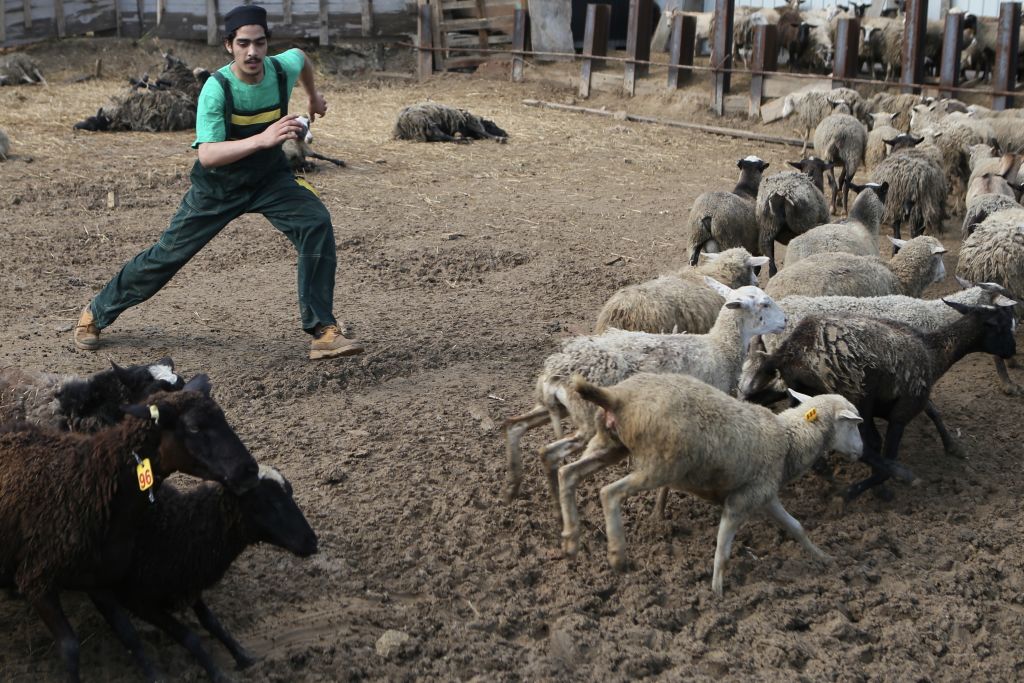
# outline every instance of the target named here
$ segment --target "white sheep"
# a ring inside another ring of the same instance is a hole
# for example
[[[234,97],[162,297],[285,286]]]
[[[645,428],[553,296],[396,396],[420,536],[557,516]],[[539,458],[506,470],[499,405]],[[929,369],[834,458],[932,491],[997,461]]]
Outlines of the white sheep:
[[[506,448],[510,472],[509,501],[517,495],[522,479],[522,467],[519,443],[524,433],[547,422],[552,423],[557,440],[544,447],[541,454],[553,498],[557,506],[557,467],[567,457],[582,450],[594,432],[594,407],[579,397],[570,385],[573,374],[580,374],[597,384],[610,385],[638,372],[687,373],[725,391],[735,391],[750,340],[754,335],[774,333],[784,328],[785,318],[772,299],[757,287],[747,286],[733,290],[708,278],[708,284],[716,288],[725,300],[715,324],[707,334],[658,334],[612,330],[603,335],[579,337],[567,342],[560,352],[548,356],[536,383],[536,404],[531,412],[506,420]],[[577,431],[572,436],[562,438],[561,418],[566,418]]]
[[[1015,201],[1016,195],[1013,189],[1006,180],[1002,176],[991,173],[986,173],[973,179],[968,188],[966,196],[966,203],[969,207],[975,199],[983,195],[1000,195]]]
[[[962,244],[956,269],[957,275],[971,281],[995,282],[1007,289],[1013,299],[1021,302],[1024,289],[1024,208],[1016,208],[996,212],[987,217]],[[1024,389],[1010,380],[1004,362],[996,358],[996,366],[1005,394],[1024,394]],[[1022,305],[1017,305],[1018,317]]]
[[[601,334],[611,328],[659,333],[684,332],[703,334],[712,328],[725,301],[717,289],[707,284],[705,276],[733,288],[759,284],[754,270],[767,263],[767,257],[753,257],[744,248],[733,248],[717,254],[703,254],[704,263],[695,268],[685,267],[672,274],[623,288],[614,293],[604,305],[598,315],[594,333]]]
[[[0,162],[6,161],[10,154],[10,139],[4,130],[0,128]]]
[[[936,238],[922,236],[906,241],[889,238],[900,251],[886,263],[877,257],[840,253],[823,253],[813,254],[782,270],[770,280],[766,290],[772,297],[779,298],[795,295],[814,296],[881,296],[898,294],[918,297],[929,284],[942,281],[946,272],[941,256],[947,251]]]
[[[563,549],[570,558],[578,553],[579,523],[574,491],[582,478],[630,456],[633,470],[625,477],[601,489],[601,499],[606,519],[609,561],[614,569],[625,569],[627,555],[621,519],[622,499],[638,492],[668,486],[723,505],[715,555],[712,589],[720,597],[723,592],[724,570],[735,534],[747,517],[764,510],[817,560],[829,562],[830,558],[810,541],[799,522],[784,509],[779,498],[780,487],[802,475],[815,461],[833,449],[856,459],[861,455],[864,446],[857,427],[862,420],[851,402],[836,394],[811,397],[792,392],[801,405],[777,415],[761,406],[740,401],[689,376],[641,373],[612,387],[602,388],[577,377],[573,386],[579,395],[602,409],[597,421],[598,430],[581,459],[558,470],[563,521]]]
[[[885,211],[885,202],[889,185],[870,183],[863,185],[850,184],[850,188],[859,193],[846,221],[818,226],[791,240],[786,252],[785,264],[787,268],[811,254],[840,252],[868,256],[877,255],[881,221]]]
[[[869,133],[865,153],[865,167],[871,169],[881,163],[887,155],[887,149],[886,141],[894,138],[901,133],[893,124],[898,114],[882,112],[872,114],[873,124]]]
[[[345,167],[346,163],[342,160],[325,156],[314,151],[311,146],[313,139],[310,127],[310,119],[305,115],[295,118],[303,127],[303,132],[297,139],[287,140],[282,144],[282,149],[293,171],[312,171],[315,167],[314,163],[307,159],[317,159],[330,162],[340,167]]]
[[[962,239],[965,240],[990,214],[1008,209],[1018,209],[1022,206],[1011,197],[1000,194],[979,194],[967,202],[967,209],[962,226]]]
[[[804,93],[794,93],[786,96],[783,102],[782,117],[795,116],[798,133],[804,142],[801,153],[805,154],[811,134],[821,121],[833,112],[832,100],[842,100],[851,108],[851,113],[859,119],[864,119],[868,114],[868,104],[857,91],[847,88],[837,88],[832,90],[817,90]]]
[[[835,214],[841,197],[843,213],[848,213],[848,201],[849,185],[859,168],[863,165],[868,135],[866,128],[861,122],[850,114],[834,113],[821,121],[814,131],[814,149],[817,156],[834,165],[830,173],[830,183],[832,190],[831,213]],[[835,165],[843,165],[843,170],[837,182],[834,171]],[[843,101],[833,100],[834,106]]]
[[[764,171],[770,165],[756,156],[748,156],[738,161],[737,165],[740,170],[740,177],[732,192],[712,191],[703,193],[696,198],[690,212],[688,221],[690,264],[696,265],[700,251],[715,252],[736,247],[742,247],[752,254],[757,254],[759,249],[757,224],[754,215],[754,204]]]
[[[893,153],[872,171],[871,180],[876,183],[888,183],[889,188],[883,222],[892,226],[894,235],[898,240],[901,236],[901,226],[908,222],[911,227],[911,237],[916,237],[924,233],[927,228],[940,229],[945,215],[945,203],[949,193],[949,186],[942,167],[924,156],[915,156],[909,151],[904,150]]]

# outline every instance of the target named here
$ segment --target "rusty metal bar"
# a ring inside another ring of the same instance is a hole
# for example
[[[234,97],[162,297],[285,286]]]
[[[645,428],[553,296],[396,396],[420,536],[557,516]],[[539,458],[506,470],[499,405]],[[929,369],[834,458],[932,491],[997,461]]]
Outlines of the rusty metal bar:
[[[624,91],[631,96],[635,93],[635,81],[637,77],[643,77],[648,73],[649,69],[646,63],[650,60],[650,48],[652,24],[653,0],[630,0],[626,50],[628,59],[637,61],[627,61],[624,68]]]
[[[422,81],[427,79],[431,76],[433,69],[432,10],[431,5],[425,3],[418,6],[418,20],[417,41],[420,49],[418,55],[418,79]]]
[[[611,15],[611,4],[588,4],[587,10],[584,39],[579,95],[584,98],[589,97],[591,86],[591,76],[594,69],[603,66],[604,60],[595,58],[607,56],[607,44]]]
[[[752,73],[748,114],[751,118],[759,117],[763,95],[765,73],[775,71],[777,67],[778,53],[778,28],[774,25],[759,25],[754,28],[753,39],[753,48],[751,62]]]
[[[696,43],[696,16],[676,15],[673,19],[669,50],[670,54],[668,72],[668,90],[678,89],[684,81],[688,80],[693,72],[691,68],[679,68],[693,65]]]
[[[833,88],[841,85],[846,86],[849,80],[859,77],[859,57],[860,23],[858,18],[841,18],[838,22],[835,47]]]
[[[723,115],[725,108],[725,96],[730,91],[733,43],[733,29],[735,0],[715,0],[714,27],[714,39],[712,48],[711,63],[713,70],[713,108],[717,115]]]
[[[905,7],[905,22],[901,66],[901,93],[919,93],[924,79],[924,43],[926,31],[928,7],[928,0],[907,0]]]
[[[1008,2],[1000,5],[995,60],[995,66],[993,74],[993,88],[1000,91],[1011,92],[1015,91],[1018,61],[1019,35],[1021,20],[1021,2]],[[992,109],[1001,110],[1014,107],[1014,95],[994,95],[992,101]]]
[[[513,34],[512,48],[513,54],[511,73],[511,80],[514,82],[519,82],[523,80],[524,61],[524,52],[526,43],[527,23],[527,11],[522,9],[517,9],[514,11]]]
[[[939,94],[940,98],[949,98],[954,97],[954,90],[959,84],[961,63],[962,41],[964,15],[960,13],[950,13],[946,15],[941,56],[940,75],[940,87]]]

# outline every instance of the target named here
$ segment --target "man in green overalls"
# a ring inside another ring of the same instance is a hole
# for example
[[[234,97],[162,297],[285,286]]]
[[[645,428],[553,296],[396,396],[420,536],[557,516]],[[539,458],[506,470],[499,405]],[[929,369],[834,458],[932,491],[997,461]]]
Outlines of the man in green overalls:
[[[309,356],[311,360],[361,354],[363,344],[342,334],[332,311],[336,265],[335,240],[330,215],[311,187],[292,173],[282,151],[282,143],[303,134],[303,126],[287,111],[291,90],[298,80],[308,95],[310,120],[327,112],[324,96],[315,89],[313,66],[299,48],[267,58],[268,31],[265,8],[253,5],[238,6],[225,15],[225,46],[234,60],[213,74],[199,95],[195,143],[199,158],[191,171],[191,186],[169,226],[154,245],[132,258],[84,309],[74,331],[74,344],[81,350],[96,350],[100,333],[125,310],[155,295],[194,255],[234,219],[245,213],[261,213],[289,239],[298,251],[298,296],[302,328],[313,336]]]

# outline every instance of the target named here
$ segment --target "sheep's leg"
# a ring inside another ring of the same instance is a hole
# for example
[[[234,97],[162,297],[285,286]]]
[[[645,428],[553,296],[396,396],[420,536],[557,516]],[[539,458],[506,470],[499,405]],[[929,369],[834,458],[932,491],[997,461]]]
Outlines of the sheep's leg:
[[[718,531],[716,549],[714,557],[712,588],[715,594],[720,598],[723,594],[724,572],[728,560],[731,555],[732,545],[735,535],[743,520],[743,516],[727,501],[722,513]]]
[[[656,480],[645,472],[640,471],[631,473],[625,477],[602,488],[600,494],[606,522],[607,548],[609,562],[613,569],[621,571],[626,568],[627,559],[625,539],[621,519],[621,504],[623,499],[632,494],[661,486],[665,482]],[[627,452],[623,447],[623,455]]]
[[[809,538],[800,523],[786,511],[776,495],[767,505],[767,509],[772,518],[795,540],[800,543],[806,551],[820,561],[827,563],[832,563],[832,558],[815,545]]]
[[[191,654],[207,673],[211,680],[218,682],[225,682],[229,680],[220,670],[202,644],[199,636],[169,613],[159,608],[143,608],[134,610],[138,616],[167,633]]]
[[[538,406],[526,414],[510,418],[505,422],[506,432],[506,452],[508,460],[510,484],[506,494],[506,503],[517,497],[522,481],[522,458],[519,444],[524,433],[543,424],[548,419],[549,413],[543,406]]]
[[[571,559],[577,555],[579,547],[579,516],[576,501],[576,489],[582,480],[596,472],[624,459],[630,452],[620,444],[610,444],[602,447],[589,448],[579,460],[561,467],[558,471],[559,496],[563,525],[562,539],[564,553]]]
[[[310,152],[308,156],[316,159],[332,163],[340,167],[346,167],[346,162],[342,160],[329,157],[316,152]]]
[[[901,233],[902,217],[896,216],[893,221],[893,235],[896,240],[901,240]],[[892,254],[895,255],[899,252],[899,247],[894,244],[892,248]]]
[[[255,663],[256,659],[246,651],[242,645],[238,643],[217,618],[201,598],[193,604],[192,608],[199,621],[207,631],[221,642],[233,657],[239,670],[247,668]]]
[[[31,605],[47,627],[57,643],[59,652],[65,666],[69,682],[76,683],[80,682],[79,671],[79,662],[80,644],[77,636],[68,621],[64,613],[56,590],[51,590],[38,599],[32,601]]]
[[[161,674],[145,654],[144,648],[138,633],[120,604],[112,594],[104,590],[90,590],[89,595],[93,603],[112,629],[118,639],[129,652],[142,672],[147,681],[156,681],[161,679]]]
[[[1004,394],[1013,396],[1024,394],[1024,388],[1012,381],[1008,374],[1006,362],[1001,358],[994,356],[994,362],[997,373],[1001,382]]]
[[[929,400],[926,404],[924,409],[926,414],[931,420],[935,426],[943,445],[946,455],[961,459],[966,459],[966,454],[964,450],[951,436],[942,418],[941,414],[937,409],[932,401]]]
[[[769,257],[769,277],[773,276],[777,274],[778,270],[775,259],[774,237],[761,240],[761,250],[762,254]]]
[[[440,129],[437,125],[431,124],[426,131],[426,137],[427,141],[433,141],[452,142],[462,144],[467,144],[471,141],[467,138],[456,138]]]
[[[547,445],[540,451],[557,522],[562,522],[562,513],[560,503],[559,468],[568,458],[584,449],[586,443],[581,434],[578,432],[572,436],[558,440]]]
[[[663,487],[658,490],[654,508],[650,517],[654,520],[660,520],[668,518],[666,513],[669,491],[669,487]]]

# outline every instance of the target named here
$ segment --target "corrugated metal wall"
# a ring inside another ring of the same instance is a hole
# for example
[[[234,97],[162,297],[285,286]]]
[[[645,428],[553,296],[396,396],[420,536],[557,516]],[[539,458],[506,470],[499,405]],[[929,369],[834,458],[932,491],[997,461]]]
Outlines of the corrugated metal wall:
[[[12,45],[57,36],[62,23],[64,36],[80,35],[90,31],[99,32],[114,31],[116,27],[115,1],[121,12],[123,36],[141,36],[138,7],[142,7],[142,26],[146,32],[169,38],[205,40],[207,36],[207,0],[164,0],[161,25],[157,27],[157,0],[25,0],[0,0],[0,45]],[[363,12],[366,7],[372,16],[372,29],[368,37],[391,36],[416,33],[416,0],[327,0],[329,36],[338,38],[367,37],[363,31]],[[320,0],[291,0],[291,23],[284,24],[285,0],[266,0],[258,3],[267,9],[272,32],[281,37],[318,37],[320,30]],[[242,0],[215,0],[218,20]]]

